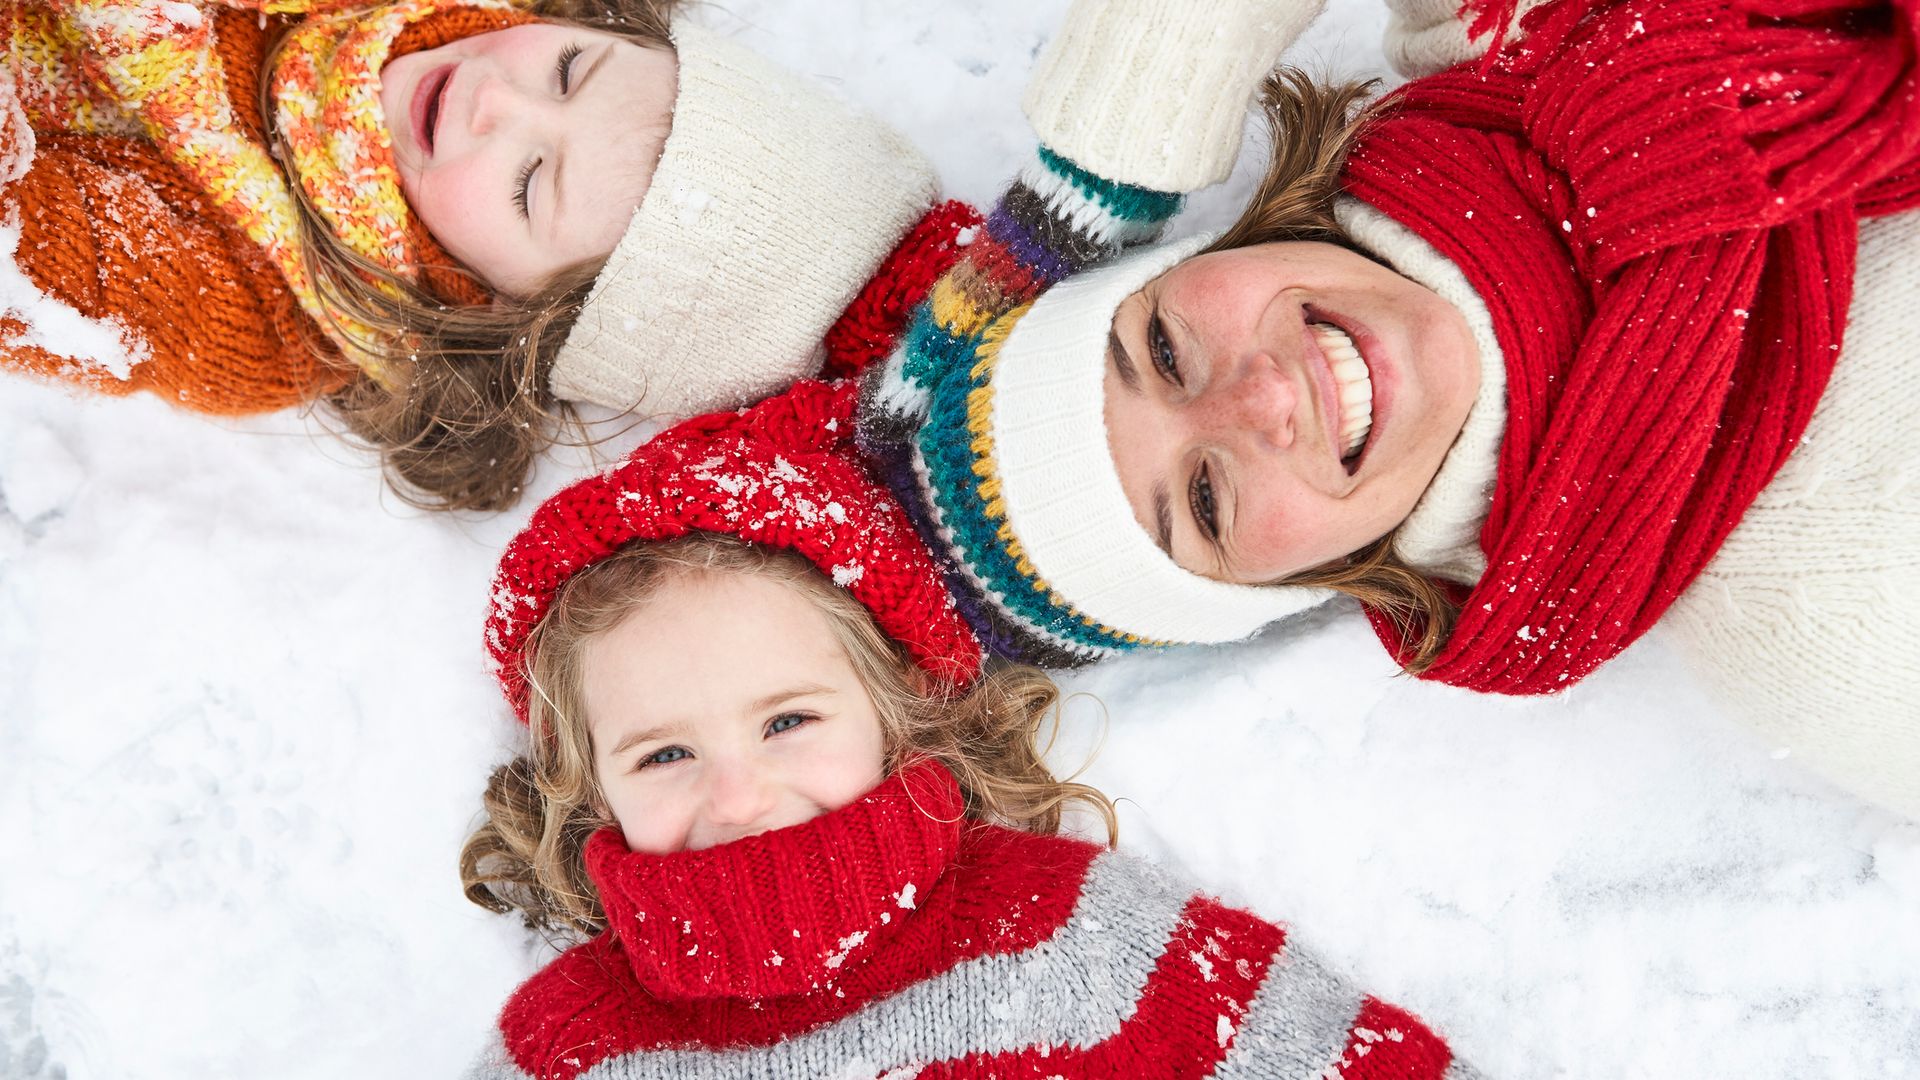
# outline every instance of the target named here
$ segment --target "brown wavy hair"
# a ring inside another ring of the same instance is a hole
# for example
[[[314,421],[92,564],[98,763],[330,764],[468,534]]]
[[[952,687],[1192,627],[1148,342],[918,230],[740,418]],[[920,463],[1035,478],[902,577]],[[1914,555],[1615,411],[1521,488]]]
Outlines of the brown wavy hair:
[[[1374,81],[1323,82],[1295,68],[1281,68],[1267,78],[1260,96],[1270,143],[1268,166],[1248,205],[1224,234],[1206,249],[1210,252],[1284,241],[1319,241],[1358,250],[1336,219],[1333,205],[1342,192],[1341,173],[1347,153],[1378,112],[1365,104],[1377,85]],[[1390,619],[1402,638],[1400,661],[1405,670],[1415,675],[1430,667],[1446,643],[1459,611],[1447,592],[1394,553],[1391,533],[1344,558],[1285,578],[1276,584],[1330,589],[1348,595]]]
[[[330,341],[313,343],[324,354],[340,360],[370,360],[384,372],[378,381],[360,369],[325,400],[350,436],[378,452],[390,485],[407,502],[428,509],[496,511],[515,504],[539,453],[572,428],[575,436],[585,438],[569,404],[557,399],[548,386],[548,375],[606,259],[592,260],[567,268],[526,297],[497,296],[490,305],[457,305],[360,257],[339,240],[302,194],[298,201],[306,268],[329,311],[336,313]],[[539,17],[613,33],[653,47],[669,47],[668,26],[679,0],[545,0],[529,7]],[[427,267],[424,276],[453,274],[483,284],[468,267]],[[349,334],[342,321],[363,329]]]
[[[483,796],[486,820],[467,840],[460,855],[461,877],[467,898],[490,911],[519,913],[529,927],[563,938],[591,935],[604,928],[604,914],[582,856],[587,838],[610,823],[602,813],[584,704],[583,658],[587,644],[645,607],[664,585],[690,574],[755,574],[794,589],[817,605],[876,706],[885,738],[888,771],[925,758],[940,762],[958,779],[968,817],[1044,834],[1057,832],[1066,806],[1077,801],[1104,823],[1110,845],[1118,835],[1113,806],[1096,788],[1052,776],[1043,759],[1058,724],[1059,690],[1045,674],[1026,666],[994,669],[963,692],[943,693],[878,626],[866,608],[795,553],[751,545],[728,537],[697,533],[667,543],[635,543],[573,576],[530,636],[525,654],[530,688],[528,752],[494,771]]]

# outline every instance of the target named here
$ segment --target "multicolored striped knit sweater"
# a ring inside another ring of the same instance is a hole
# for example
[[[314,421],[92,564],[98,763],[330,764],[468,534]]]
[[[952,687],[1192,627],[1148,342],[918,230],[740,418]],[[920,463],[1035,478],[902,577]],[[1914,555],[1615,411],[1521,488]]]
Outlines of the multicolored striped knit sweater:
[[[0,364],[117,394],[147,388],[200,411],[241,414],[305,402],[351,375],[325,358],[332,316],[309,280],[298,226],[294,183],[355,253],[399,274],[450,263],[407,207],[394,172],[378,95],[379,71],[389,57],[530,19],[503,0],[416,0],[353,10],[339,0],[237,0],[194,4],[159,0],[11,0],[1,6],[12,86],[0,92],[19,104],[0,113],[0,157],[11,163],[0,199],[6,217],[19,223],[11,255],[44,300],[0,312]],[[287,142],[287,167],[273,157],[260,109],[260,79],[269,78],[276,128]],[[93,323],[92,335],[40,336],[62,307]],[[464,303],[485,299],[446,274],[430,283]],[[263,67],[277,47],[274,71]]]
[[[807,823],[701,851],[664,856],[634,856],[611,829],[592,838],[585,857],[607,914],[608,930],[557,959],[516,991],[500,1017],[501,1043],[468,1075],[475,1080],[572,1080],[576,1077],[671,1078],[1082,1077],[1437,1080],[1478,1076],[1412,1014],[1357,991],[1292,941],[1287,930],[1177,886],[1148,864],[1081,842],[963,821],[960,791],[943,766],[923,764],[894,776],[860,801]]]

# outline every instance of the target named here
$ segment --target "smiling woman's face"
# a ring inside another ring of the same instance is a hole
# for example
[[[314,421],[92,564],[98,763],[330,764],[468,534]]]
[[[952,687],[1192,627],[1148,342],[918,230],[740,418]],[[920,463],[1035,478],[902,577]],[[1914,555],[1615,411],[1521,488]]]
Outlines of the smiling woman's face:
[[[1182,567],[1207,577],[1240,583],[1268,583],[1347,555],[1388,533],[1407,517],[1436,472],[1464,423],[1479,387],[1478,351],[1462,315],[1437,294],[1356,253],[1330,244],[1285,241],[1188,258],[1128,298],[1114,314],[1104,389],[1109,451],[1135,519]]]

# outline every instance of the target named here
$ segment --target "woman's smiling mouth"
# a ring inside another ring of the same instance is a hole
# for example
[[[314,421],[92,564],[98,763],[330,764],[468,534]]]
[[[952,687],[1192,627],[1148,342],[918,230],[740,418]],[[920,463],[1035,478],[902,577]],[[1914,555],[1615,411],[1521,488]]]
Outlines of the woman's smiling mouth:
[[[1310,322],[1308,329],[1329,367],[1334,382],[1337,429],[1334,433],[1334,445],[1343,466],[1352,474],[1366,445],[1373,421],[1373,390],[1370,370],[1350,336],[1343,330],[1327,321]]]

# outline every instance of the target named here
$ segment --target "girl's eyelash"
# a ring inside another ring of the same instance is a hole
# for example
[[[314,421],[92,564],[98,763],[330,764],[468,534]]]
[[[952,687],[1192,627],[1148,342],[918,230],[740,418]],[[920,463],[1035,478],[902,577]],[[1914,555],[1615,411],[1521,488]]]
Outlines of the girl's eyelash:
[[[559,86],[563,95],[569,92],[571,88],[571,67],[573,63],[585,50],[581,45],[571,44],[562,50],[559,56],[557,67]]]
[[[1203,461],[1195,472],[1189,486],[1189,497],[1190,511],[1201,533],[1209,543],[1218,543],[1217,510],[1209,465]]]
[[[1164,330],[1159,314],[1156,309],[1149,319],[1147,339],[1150,361],[1158,372],[1176,385],[1185,386],[1179,368],[1178,359]]]
[[[535,159],[522,168],[516,181],[513,199],[519,215],[523,219],[530,219],[529,202],[530,181],[535,171],[541,163],[541,159]]]
[[[768,722],[766,729],[768,735],[780,734],[794,729],[819,718],[811,713],[792,712],[778,715]],[[789,719],[797,722],[776,730],[776,726]]]
[[[655,766],[671,764],[691,756],[690,752],[679,746],[669,746],[642,757],[635,766],[635,771],[640,771]],[[661,760],[664,755],[676,755],[665,760]]]

